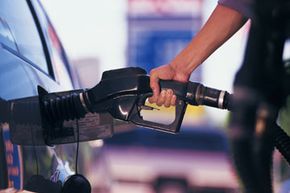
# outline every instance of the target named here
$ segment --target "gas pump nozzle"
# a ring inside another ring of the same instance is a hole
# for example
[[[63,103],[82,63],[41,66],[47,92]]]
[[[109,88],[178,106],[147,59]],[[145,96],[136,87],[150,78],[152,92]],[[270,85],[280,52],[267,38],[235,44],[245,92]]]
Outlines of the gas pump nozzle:
[[[104,72],[101,82],[93,88],[87,91],[87,94],[83,95],[88,97],[88,99],[83,101],[88,101],[88,109],[92,109],[92,112],[101,112],[104,110],[110,113],[113,117],[124,121],[128,121],[140,126],[151,128],[172,133],[177,133],[179,130],[183,119],[187,104],[194,105],[204,105],[222,109],[231,108],[228,104],[231,95],[228,92],[206,87],[199,83],[191,82],[183,83],[170,80],[160,80],[160,89],[172,89],[177,98],[177,102],[175,110],[175,120],[169,124],[165,124],[144,120],[140,113],[141,110],[145,108],[150,110],[154,110],[154,108],[148,108],[145,104],[146,99],[152,95],[152,91],[150,87],[150,79],[145,70],[138,68],[125,68],[117,70]],[[104,99],[104,93],[99,93],[100,90],[106,90],[106,96],[111,96]],[[103,104],[99,102],[103,100]]]
[[[72,91],[65,95],[45,93],[41,88],[40,91],[40,95],[41,107],[45,124],[46,126],[59,120],[67,120],[78,119],[85,116],[86,113],[108,113],[115,119],[135,124],[139,126],[146,127],[173,133],[178,132],[186,109],[186,102],[182,100],[186,95],[186,84],[175,82],[161,82],[161,88],[171,88],[177,94],[178,102],[176,106],[175,120],[169,124],[165,124],[144,120],[140,112],[142,109],[146,108],[145,102],[148,97],[152,96],[152,91],[150,87],[150,78],[147,74],[146,71],[140,68],[125,68],[123,69],[113,70],[104,72],[101,81],[96,86],[88,90]]]
[[[226,91],[221,91],[205,87],[201,84],[192,82],[184,83],[173,81],[161,80],[160,85],[161,89],[172,89],[177,97],[177,102],[175,110],[175,120],[169,124],[164,124],[157,122],[145,120],[140,113],[142,109],[152,110],[155,108],[149,108],[145,105],[146,99],[152,95],[152,91],[150,87],[150,78],[144,69],[131,67],[103,72],[101,81],[94,87],[84,90],[75,90],[63,92],[49,93],[39,86],[38,90],[39,96],[8,101],[9,107],[9,113],[8,122],[10,125],[12,142],[17,144],[28,145],[50,145],[76,142],[76,140],[85,141],[109,137],[119,130],[123,130],[136,127],[135,125],[172,133],[177,133],[180,128],[187,105],[206,105],[221,108],[225,108],[227,100],[223,100],[229,95]],[[76,136],[79,133],[79,138]]]

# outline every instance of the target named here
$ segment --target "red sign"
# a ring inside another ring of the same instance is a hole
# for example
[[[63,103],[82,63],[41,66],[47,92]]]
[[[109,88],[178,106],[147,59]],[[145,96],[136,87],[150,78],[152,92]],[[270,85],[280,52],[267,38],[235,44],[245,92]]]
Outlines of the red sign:
[[[128,0],[128,12],[130,16],[199,16],[201,13],[202,4],[201,0]]]

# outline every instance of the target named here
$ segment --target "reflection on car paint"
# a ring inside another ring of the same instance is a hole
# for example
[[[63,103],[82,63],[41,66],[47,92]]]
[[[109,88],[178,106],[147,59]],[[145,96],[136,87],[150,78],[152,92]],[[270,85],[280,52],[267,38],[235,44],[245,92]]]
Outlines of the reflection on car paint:
[[[5,153],[7,166],[8,172],[8,185],[9,187],[13,187],[17,189],[22,189],[23,187],[23,169],[22,154],[20,146],[11,144],[9,126],[8,124],[3,124],[3,138],[5,146]]]
[[[53,173],[50,179],[52,182],[56,182],[60,181],[62,184],[63,185],[68,178],[70,176],[74,174],[74,172],[70,169],[68,160],[67,162],[66,160],[65,163],[58,157],[54,149],[53,148],[49,148],[49,152],[53,155],[57,162],[57,166],[55,171],[53,171]]]

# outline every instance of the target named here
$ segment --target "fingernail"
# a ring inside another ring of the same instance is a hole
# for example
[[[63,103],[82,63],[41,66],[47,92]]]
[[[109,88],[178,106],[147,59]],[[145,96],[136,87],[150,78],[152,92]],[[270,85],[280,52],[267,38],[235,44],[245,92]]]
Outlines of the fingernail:
[[[166,91],[164,90],[161,91],[161,96],[164,97],[165,97],[166,93]]]
[[[176,105],[176,95],[173,95],[171,99],[171,105]]]

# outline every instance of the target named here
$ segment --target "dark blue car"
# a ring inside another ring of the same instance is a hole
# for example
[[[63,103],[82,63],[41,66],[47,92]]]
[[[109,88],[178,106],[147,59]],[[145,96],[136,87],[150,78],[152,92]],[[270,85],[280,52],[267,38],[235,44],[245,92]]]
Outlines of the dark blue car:
[[[6,100],[10,100],[37,95],[37,86],[40,85],[49,92],[53,92],[67,90],[71,90],[78,87],[78,82],[76,78],[72,76],[72,71],[61,43],[43,8],[38,0],[0,0],[0,98]],[[25,146],[20,146],[12,144],[10,138],[9,124],[0,125],[0,190],[9,187],[13,187],[16,189],[24,189],[28,183],[33,186],[30,180],[33,175],[40,175],[50,181],[57,181],[64,177],[74,173],[75,165],[76,144],[58,145],[53,147],[39,146],[41,147]],[[79,164],[80,172],[91,169],[85,168],[82,164],[84,159],[91,160],[92,155],[98,160],[97,151],[92,152],[93,148],[86,143],[80,145],[80,148],[86,149],[86,155],[81,156]]]

